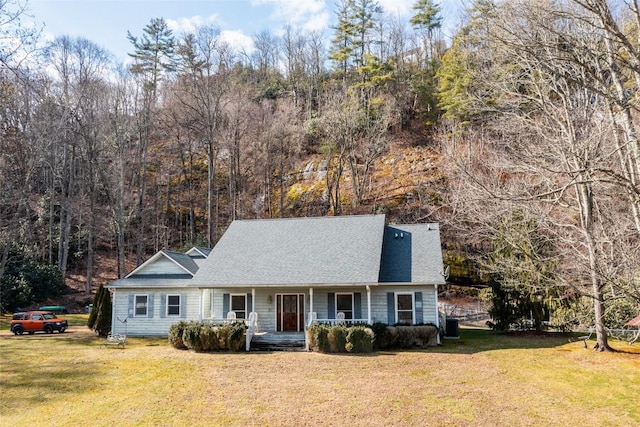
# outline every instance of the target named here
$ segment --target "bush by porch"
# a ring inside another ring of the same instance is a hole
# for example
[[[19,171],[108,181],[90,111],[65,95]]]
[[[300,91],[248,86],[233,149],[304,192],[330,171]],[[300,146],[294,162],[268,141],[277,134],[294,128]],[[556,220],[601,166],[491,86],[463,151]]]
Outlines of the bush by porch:
[[[176,349],[189,349],[198,352],[229,351],[240,351],[244,348],[247,326],[242,322],[212,323],[213,322],[181,321],[172,325],[169,330],[168,339],[169,343]]]
[[[438,328],[434,325],[404,325],[388,326],[383,323],[376,323],[370,326],[358,325],[354,326],[315,324],[307,328],[307,339],[309,350],[327,353],[368,353],[376,350],[393,349],[423,348],[437,345]]]

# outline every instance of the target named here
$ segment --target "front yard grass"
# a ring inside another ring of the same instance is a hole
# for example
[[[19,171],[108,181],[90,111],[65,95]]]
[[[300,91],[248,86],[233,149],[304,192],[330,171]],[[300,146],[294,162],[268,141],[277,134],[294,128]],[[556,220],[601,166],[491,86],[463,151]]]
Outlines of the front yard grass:
[[[303,425],[329,426],[342,425],[371,426],[393,425],[454,426],[530,426],[539,425],[624,426],[640,424],[640,409],[636,403],[640,391],[640,348],[615,341],[611,343],[620,353],[599,353],[583,349],[583,342],[570,342],[562,335],[529,336],[525,337],[495,334],[486,330],[462,328],[460,340],[445,340],[441,347],[418,351],[383,352],[366,355],[325,354],[297,352],[248,353],[197,353],[172,349],[164,338],[128,338],[126,349],[103,348],[101,339],[85,328],[73,327],[63,334],[12,336],[5,327],[0,333],[0,415],[3,425],[19,425],[36,421],[43,425],[143,426],[222,425],[290,426]]]

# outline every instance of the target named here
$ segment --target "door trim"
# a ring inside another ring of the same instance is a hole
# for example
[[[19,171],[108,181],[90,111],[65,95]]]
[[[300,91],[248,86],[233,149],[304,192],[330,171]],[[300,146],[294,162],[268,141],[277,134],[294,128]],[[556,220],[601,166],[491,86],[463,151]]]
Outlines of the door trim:
[[[305,297],[305,293],[277,293],[275,296],[275,328],[276,332],[284,332],[284,313],[282,309],[282,302],[283,296],[296,296],[296,331],[285,331],[288,332],[303,332],[304,330]]]

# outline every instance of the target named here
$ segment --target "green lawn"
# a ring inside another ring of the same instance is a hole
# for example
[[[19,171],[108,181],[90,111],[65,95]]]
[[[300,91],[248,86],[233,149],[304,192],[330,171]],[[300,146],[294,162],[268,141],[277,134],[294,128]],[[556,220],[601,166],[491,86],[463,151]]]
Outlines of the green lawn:
[[[0,421],[4,425],[67,425],[114,426],[254,425],[377,426],[389,425],[480,426],[607,426],[640,425],[640,409],[637,404],[640,393],[640,346],[613,342],[619,353],[599,353],[584,349],[581,342],[569,342],[566,336],[520,337],[501,335],[478,329],[461,329],[461,340],[445,340],[443,346],[423,351],[386,352],[363,356],[291,352],[236,354],[201,354],[173,349],[162,339],[129,338],[126,349],[102,348],[100,339],[84,328],[73,327],[65,334],[12,336],[4,326],[0,334]]]

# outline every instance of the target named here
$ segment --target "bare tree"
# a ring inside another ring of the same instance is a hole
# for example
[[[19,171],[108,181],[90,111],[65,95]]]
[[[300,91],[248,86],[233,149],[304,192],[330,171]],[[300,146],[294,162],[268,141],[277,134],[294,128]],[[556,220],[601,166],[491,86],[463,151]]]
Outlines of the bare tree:
[[[630,223],[624,219],[625,212],[620,197],[611,197],[620,181],[613,177],[629,177],[631,172],[619,171],[627,161],[615,162],[619,158],[629,157],[621,148],[632,149],[630,134],[618,130],[632,125],[625,121],[618,93],[609,89],[615,87],[615,80],[605,26],[597,25],[598,19],[586,9],[565,3],[523,0],[510,2],[486,10],[491,25],[485,44],[490,47],[480,52],[491,66],[475,70],[488,72],[477,76],[484,82],[475,94],[481,100],[492,118],[488,125],[493,132],[490,144],[495,163],[459,162],[470,186],[493,202],[483,203],[485,215],[503,205],[535,211],[538,219],[553,237],[559,254],[558,278],[567,287],[592,299],[598,350],[609,350],[604,318],[606,302],[612,296],[605,291],[618,285],[613,278],[613,254],[621,248],[612,245],[612,236],[628,234]],[[632,239],[626,238],[625,250],[636,249]],[[618,137],[621,132],[627,140],[621,145]],[[482,222],[471,221],[478,228]],[[634,211],[628,204],[626,212]]]
[[[104,187],[104,162],[102,146],[104,142],[104,119],[108,110],[105,102],[108,86],[101,74],[109,67],[111,58],[106,51],[86,39],[63,36],[51,43],[45,50],[46,59],[56,73],[51,93],[55,95],[49,109],[55,128],[49,135],[49,146],[53,149],[52,165],[59,164],[60,169],[55,168],[49,198],[50,207],[59,202],[61,207],[58,238],[59,245],[57,259],[58,267],[64,275],[67,269],[73,227],[78,228],[87,239],[77,250],[86,253],[87,269],[86,292],[91,292],[94,256],[94,249],[98,220],[98,200]],[[53,222],[51,215],[48,221]]]
[[[205,151],[208,169],[207,180],[207,240],[210,247],[215,242],[218,225],[217,214],[215,179],[217,168],[217,160],[223,137],[221,127],[224,121],[224,111],[225,97],[231,88],[229,78],[234,57],[233,49],[220,39],[218,29],[210,26],[200,27],[194,34],[187,34],[180,43],[179,52],[182,58],[177,89],[177,96],[184,109],[184,126],[191,130],[193,136]]]

